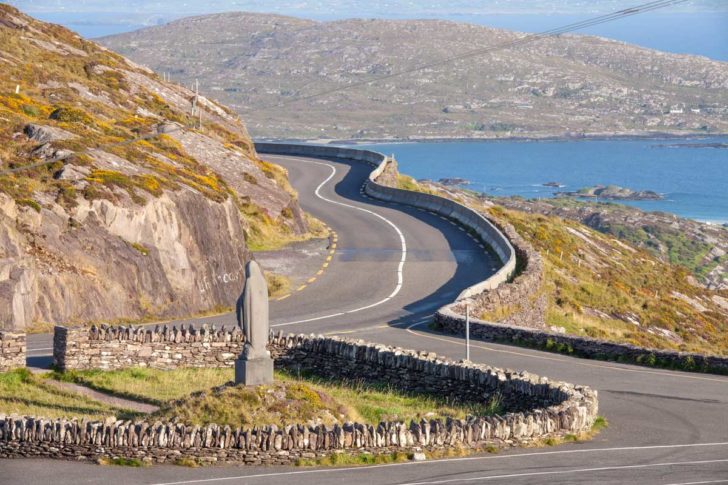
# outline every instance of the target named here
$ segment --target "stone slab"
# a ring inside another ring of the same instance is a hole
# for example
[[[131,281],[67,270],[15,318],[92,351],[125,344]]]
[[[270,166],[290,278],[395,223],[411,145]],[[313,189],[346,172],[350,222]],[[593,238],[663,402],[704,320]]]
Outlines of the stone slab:
[[[264,357],[249,360],[239,359],[235,361],[235,383],[247,386],[254,386],[266,384],[271,384],[273,381],[273,370],[274,366],[273,359],[269,357]]]

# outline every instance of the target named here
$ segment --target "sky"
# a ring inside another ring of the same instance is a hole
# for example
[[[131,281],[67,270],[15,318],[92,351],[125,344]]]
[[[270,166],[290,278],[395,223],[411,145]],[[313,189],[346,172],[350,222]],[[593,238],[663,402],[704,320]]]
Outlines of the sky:
[[[325,21],[354,17],[377,18],[437,18],[466,22],[527,32],[539,32],[595,16],[645,3],[649,0],[198,0],[9,0],[11,4],[43,20],[62,24],[86,37],[100,37],[165,23],[180,17],[230,11],[249,11],[281,14]],[[691,0],[679,5],[617,21],[588,29],[584,33],[603,36],[661,50],[680,53],[703,55],[717,60],[728,61],[728,0]]]
[[[286,13],[294,15],[323,16],[333,15],[374,17],[401,16],[439,16],[457,14],[495,14],[499,13],[520,14],[582,14],[605,13],[647,2],[644,0],[418,0],[202,0],[196,1],[162,0],[11,0],[10,3],[30,13],[51,12],[123,12],[145,14],[167,14],[171,12],[184,15],[237,10]],[[675,11],[686,12],[706,12],[717,11],[728,12],[728,3],[724,0],[692,0],[671,8]]]

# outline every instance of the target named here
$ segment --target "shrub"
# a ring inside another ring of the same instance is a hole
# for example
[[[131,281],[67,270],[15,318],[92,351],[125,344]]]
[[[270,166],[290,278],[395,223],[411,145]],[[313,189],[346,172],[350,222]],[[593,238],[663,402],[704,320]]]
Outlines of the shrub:
[[[15,201],[18,206],[23,206],[32,208],[34,210],[39,213],[41,212],[41,205],[37,202],[35,200],[29,199],[19,199]]]
[[[69,123],[81,123],[87,125],[95,125],[93,118],[81,109],[73,107],[64,106],[62,107],[58,107],[51,113],[50,118],[57,121]]]

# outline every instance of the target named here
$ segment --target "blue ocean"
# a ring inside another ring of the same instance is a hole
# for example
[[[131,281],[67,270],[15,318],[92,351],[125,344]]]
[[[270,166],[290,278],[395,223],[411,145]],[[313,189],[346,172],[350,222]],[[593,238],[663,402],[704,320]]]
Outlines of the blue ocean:
[[[706,222],[728,223],[728,148],[699,147],[695,144],[728,144],[728,137],[697,140],[651,140],[510,141],[378,144],[365,147],[396,156],[402,172],[419,179],[436,180],[449,177],[460,177],[470,181],[468,188],[497,196],[517,195],[527,198],[552,198],[555,191],[574,191],[586,186],[614,184],[636,190],[651,190],[665,195],[664,200],[634,201],[622,202],[649,211],[663,211]],[[556,182],[564,186],[560,188],[543,186],[549,182]]]

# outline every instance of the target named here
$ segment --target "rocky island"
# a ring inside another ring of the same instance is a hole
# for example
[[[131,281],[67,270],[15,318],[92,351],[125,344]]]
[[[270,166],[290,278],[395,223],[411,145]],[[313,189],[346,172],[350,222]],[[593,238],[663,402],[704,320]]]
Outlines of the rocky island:
[[[563,197],[596,198],[614,200],[659,200],[664,199],[664,195],[658,193],[650,190],[635,191],[631,189],[613,185],[597,185],[595,186],[582,188],[576,191],[560,192],[554,193],[558,196]]]
[[[470,181],[466,179],[462,178],[455,177],[453,178],[442,178],[438,180],[439,183],[446,186],[458,186],[469,185]]]

